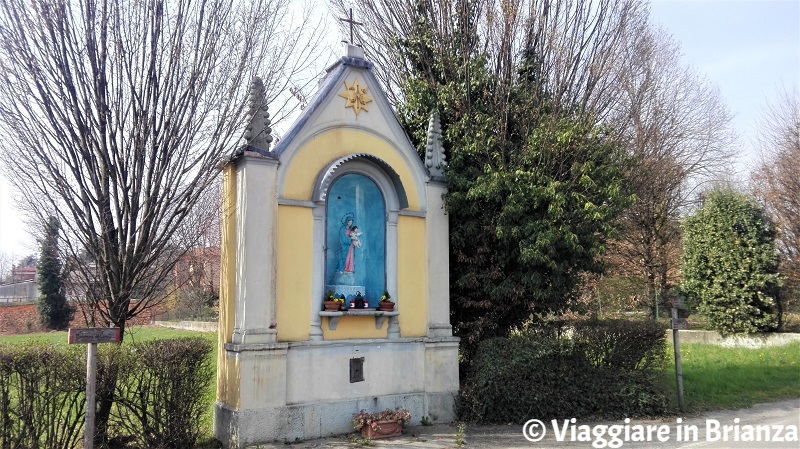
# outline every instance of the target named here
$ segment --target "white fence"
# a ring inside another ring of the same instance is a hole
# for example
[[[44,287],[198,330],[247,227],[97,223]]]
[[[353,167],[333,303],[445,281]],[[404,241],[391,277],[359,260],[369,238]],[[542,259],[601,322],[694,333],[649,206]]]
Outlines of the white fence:
[[[154,321],[153,324],[158,326],[179,329],[203,332],[217,332],[218,324],[216,321],[212,322],[194,321]]]
[[[800,340],[800,334],[796,333],[778,333],[739,335],[723,337],[714,331],[694,330],[680,330],[680,339],[681,343],[698,343],[716,345],[726,347],[739,347],[758,348],[772,346],[780,346],[792,343]],[[667,337],[670,342],[672,339],[672,331],[667,329]]]
[[[34,302],[38,300],[39,294],[39,289],[37,281],[25,281],[10,284],[0,285],[0,303],[29,302]]]

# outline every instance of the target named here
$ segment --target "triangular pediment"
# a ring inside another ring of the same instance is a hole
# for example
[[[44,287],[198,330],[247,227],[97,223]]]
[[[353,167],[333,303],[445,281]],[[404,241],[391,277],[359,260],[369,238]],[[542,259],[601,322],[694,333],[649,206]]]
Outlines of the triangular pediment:
[[[363,49],[350,46],[347,55],[328,69],[326,77],[321,83],[318,92],[274,149],[274,154],[282,161],[292,157],[292,153],[313,137],[332,129],[353,129],[366,132],[392,144],[409,159],[413,156],[419,161],[416,151],[399,123],[392,107],[381,85],[372,71],[373,64],[363,58]],[[420,159],[420,169],[425,170]]]

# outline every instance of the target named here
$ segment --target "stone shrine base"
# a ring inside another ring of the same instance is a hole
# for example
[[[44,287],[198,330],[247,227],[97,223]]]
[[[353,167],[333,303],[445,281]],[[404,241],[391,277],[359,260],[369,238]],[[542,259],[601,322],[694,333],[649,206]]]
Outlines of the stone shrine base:
[[[215,404],[215,435],[225,447],[240,449],[260,442],[305,440],[352,432],[352,415],[362,410],[373,412],[396,407],[408,409],[414,422],[426,415],[432,422],[447,422],[455,419],[454,402],[458,389],[458,337],[434,338],[364,339],[355,340],[309,341],[262,344],[225,344],[225,357],[234,361],[241,371],[237,382],[222,385],[223,394],[228,396],[227,404],[239,404],[236,408],[219,401]],[[354,376],[353,365],[360,366]]]
[[[215,431],[219,435],[230,434],[229,448],[242,448],[259,443],[278,441],[299,441],[355,432],[352,426],[352,414],[362,410],[378,410],[401,408],[409,410],[414,421],[418,422],[422,416],[438,416],[437,422],[450,422],[456,418],[453,412],[454,393],[416,393],[410,394],[385,396],[326,403],[295,405],[265,409],[241,411],[236,411],[219,402],[215,403]],[[229,433],[238,429],[236,436]]]

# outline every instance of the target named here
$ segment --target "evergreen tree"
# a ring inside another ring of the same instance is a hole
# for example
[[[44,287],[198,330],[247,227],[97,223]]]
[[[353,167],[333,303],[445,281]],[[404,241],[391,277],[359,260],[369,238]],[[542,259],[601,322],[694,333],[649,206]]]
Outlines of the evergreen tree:
[[[60,226],[58,219],[51,216],[46,225],[44,238],[41,242],[41,253],[38,263],[38,282],[41,294],[38,303],[38,309],[41,323],[49,329],[60,330],[68,328],[74,314],[74,310],[68,303],[64,293],[64,286],[61,260],[59,256],[58,245]]]
[[[600,271],[599,255],[614,228],[613,221],[628,203],[620,165],[626,162],[620,148],[605,135],[592,118],[574,111],[553,112],[548,102],[548,91],[533,72],[536,62],[527,56],[517,68],[518,75],[505,80],[493,73],[469,15],[469,6],[454,8],[466,12],[453,24],[452,45],[439,45],[450,50],[446,55],[431,48],[430,25],[418,24],[419,35],[402,43],[400,51],[413,72],[402,86],[404,102],[399,105],[399,116],[420,151],[424,148],[428,116],[434,109],[440,113],[448,164],[449,193],[446,204],[450,223],[451,314],[455,333],[461,337],[466,354],[482,339],[503,335],[536,316],[566,310],[573,306],[582,273]]]
[[[682,288],[692,299],[698,302],[698,311],[706,317],[709,328],[724,334],[761,332],[775,330],[779,327],[781,309],[778,293],[781,281],[778,271],[778,256],[775,245],[775,233],[767,221],[762,208],[753,200],[744,194],[728,189],[716,189],[708,194],[702,208],[684,221]]]

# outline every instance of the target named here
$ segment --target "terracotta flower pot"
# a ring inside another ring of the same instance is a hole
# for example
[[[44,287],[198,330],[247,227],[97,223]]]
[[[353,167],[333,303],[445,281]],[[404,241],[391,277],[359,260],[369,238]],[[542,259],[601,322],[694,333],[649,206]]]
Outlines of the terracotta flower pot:
[[[379,310],[382,311],[393,311],[396,303],[392,302],[382,301],[380,302],[379,303]]]
[[[367,425],[361,428],[361,437],[369,439],[379,439],[400,436],[402,432],[402,427],[400,423],[396,421],[379,421],[377,430],[373,430],[371,426]]]
[[[334,312],[339,310],[340,303],[336,301],[324,301],[325,312],[326,311],[334,311]]]

